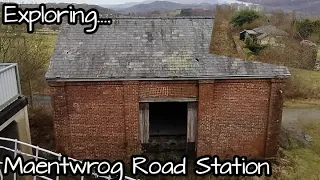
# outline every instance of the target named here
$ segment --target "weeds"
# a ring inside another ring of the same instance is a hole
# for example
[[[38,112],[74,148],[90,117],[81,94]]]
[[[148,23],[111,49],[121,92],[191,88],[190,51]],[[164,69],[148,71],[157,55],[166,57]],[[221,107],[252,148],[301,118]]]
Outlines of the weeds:
[[[295,69],[290,69],[290,71],[292,75],[288,81],[286,85],[285,97],[288,99],[320,99],[320,72],[315,71],[311,71]]]
[[[310,146],[306,147],[296,146],[289,150],[285,150],[285,154],[287,158],[291,163],[291,166],[287,166],[283,168],[282,175],[283,179],[305,179],[316,180],[320,179],[320,174],[319,170],[320,164],[320,116],[319,121],[313,122],[309,122],[306,120],[300,120],[298,124],[301,126],[302,130],[312,137],[312,142],[309,142]]]
[[[31,136],[32,144],[37,145],[43,148],[53,151],[55,151],[55,142],[53,124],[53,117],[52,110],[50,107],[44,106],[35,106],[34,109],[30,109],[30,113],[29,117]]]

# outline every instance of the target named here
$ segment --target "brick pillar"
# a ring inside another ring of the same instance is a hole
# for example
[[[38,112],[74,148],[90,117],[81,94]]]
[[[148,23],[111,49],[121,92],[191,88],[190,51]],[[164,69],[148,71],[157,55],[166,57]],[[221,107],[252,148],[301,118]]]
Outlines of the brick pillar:
[[[199,89],[198,110],[198,131],[196,147],[197,147],[197,155],[198,157],[204,155],[210,155],[212,152],[212,143],[214,136],[213,138],[212,130],[211,126],[214,119],[212,112],[210,109],[213,108],[214,102],[214,81],[199,81]]]
[[[269,103],[270,101],[268,122],[266,138],[265,157],[273,157],[277,154],[278,146],[278,141],[281,129],[282,116],[283,104],[283,88],[284,80],[282,79],[273,79],[272,78],[270,87],[271,86],[270,96]]]
[[[139,134],[139,82],[133,81],[126,81],[128,82],[124,82],[124,106],[125,130],[126,148],[126,152],[127,160],[131,156],[136,154],[140,154],[141,149],[140,145]]]
[[[68,102],[67,104],[65,85],[64,83],[52,83],[48,85],[51,87],[51,91],[52,103],[54,111],[54,130],[55,134],[56,148],[57,152],[71,156],[71,150],[70,136],[69,125],[68,104]]]

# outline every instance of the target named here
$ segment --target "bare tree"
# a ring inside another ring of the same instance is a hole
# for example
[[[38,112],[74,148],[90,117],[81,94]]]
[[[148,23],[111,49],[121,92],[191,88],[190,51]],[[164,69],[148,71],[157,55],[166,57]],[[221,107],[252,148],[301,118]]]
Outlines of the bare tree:
[[[0,30],[0,56],[2,62],[13,62],[18,63],[19,67],[21,81],[22,91],[27,95],[32,96],[33,89],[32,84],[37,84],[38,81],[39,83],[39,79],[44,77],[44,71],[49,61],[50,54],[51,52],[47,42],[48,40],[47,36],[43,35],[35,34],[29,34],[25,32],[25,28],[23,26],[15,25],[1,25]],[[36,87],[41,85],[38,84]]]

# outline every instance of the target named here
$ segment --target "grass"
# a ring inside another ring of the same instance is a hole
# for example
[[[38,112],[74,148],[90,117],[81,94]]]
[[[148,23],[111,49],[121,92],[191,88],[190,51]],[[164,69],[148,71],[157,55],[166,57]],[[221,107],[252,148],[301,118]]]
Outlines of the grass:
[[[55,151],[55,143],[53,125],[53,121],[52,110],[50,107],[44,106],[35,106],[34,110],[29,107],[29,116],[30,128],[32,143],[46,149],[53,151]]]
[[[173,11],[172,11],[168,13],[163,14],[167,16],[172,16],[172,17],[180,15],[181,11],[182,10],[178,9]]]
[[[303,79],[303,83],[308,84],[309,84],[311,88],[320,88],[320,72],[314,71],[305,70],[299,69],[295,69],[291,68],[290,71],[293,74],[301,78],[302,81]]]
[[[251,52],[248,48],[244,48],[245,54],[246,52],[247,57],[252,57],[250,56],[254,55],[252,51]]]
[[[304,131],[311,136],[313,141],[310,143],[310,147],[307,148],[297,147],[290,150],[286,150],[285,153],[290,161],[292,161],[294,165],[289,167],[285,167],[282,172],[286,179],[294,179],[292,180],[299,179],[305,179],[316,180],[320,179],[320,173],[319,169],[320,165],[320,116],[318,122],[314,122],[307,124],[301,121],[299,123]]]
[[[286,93],[286,98],[291,99],[320,99],[320,72],[318,71],[312,71],[297,69],[291,68],[290,71],[292,75],[289,80],[286,86],[287,86]]]
[[[33,38],[33,37],[37,36],[41,36],[45,38],[46,42],[46,44],[50,49],[51,50],[53,51],[57,38],[58,37],[57,34],[39,34],[41,33],[35,34],[29,34],[25,33],[24,35],[27,37]]]
[[[46,47],[42,50],[49,50],[50,54],[53,52],[55,44],[57,39],[57,35],[55,34],[32,34],[24,33],[14,39],[9,41],[10,38],[4,38],[3,37],[2,42],[6,44],[10,44],[9,47],[3,47],[5,48],[9,48],[9,50],[6,54],[7,59],[4,60],[9,61],[10,61],[10,54],[16,54],[16,49],[22,47],[21,44],[26,42],[30,44],[27,45],[34,45],[41,44]],[[0,56],[3,57],[3,53],[0,53]],[[11,43],[8,42],[12,41],[11,42]]]
[[[289,99],[284,102],[284,107],[291,108],[305,108],[320,107],[320,99]]]

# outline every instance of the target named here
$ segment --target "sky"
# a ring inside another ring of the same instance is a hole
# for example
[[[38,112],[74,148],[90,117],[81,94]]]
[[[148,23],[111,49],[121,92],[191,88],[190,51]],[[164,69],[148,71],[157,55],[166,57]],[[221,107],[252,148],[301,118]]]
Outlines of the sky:
[[[18,3],[22,3],[20,2],[27,3],[46,3],[50,2],[61,3],[61,2],[66,3],[76,3],[83,4],[81,3],[90,4],[95,4],[99,5],[100,4],[107,5],[118,4],[122,4],[128,2],[142,2],[146,0],[12,0]],[[234,0],[224,0],[230,2],[236,1]],[[196,3],[196,0],[195,1]]]
[[[76,3],[83,4],[81,3],[90,4],[122,4],[128,2],[141,2],[145,0],[13,0],[13,1],[18,3],[22,2],[27,3],[47,3],[51,2],[58,3]]]

